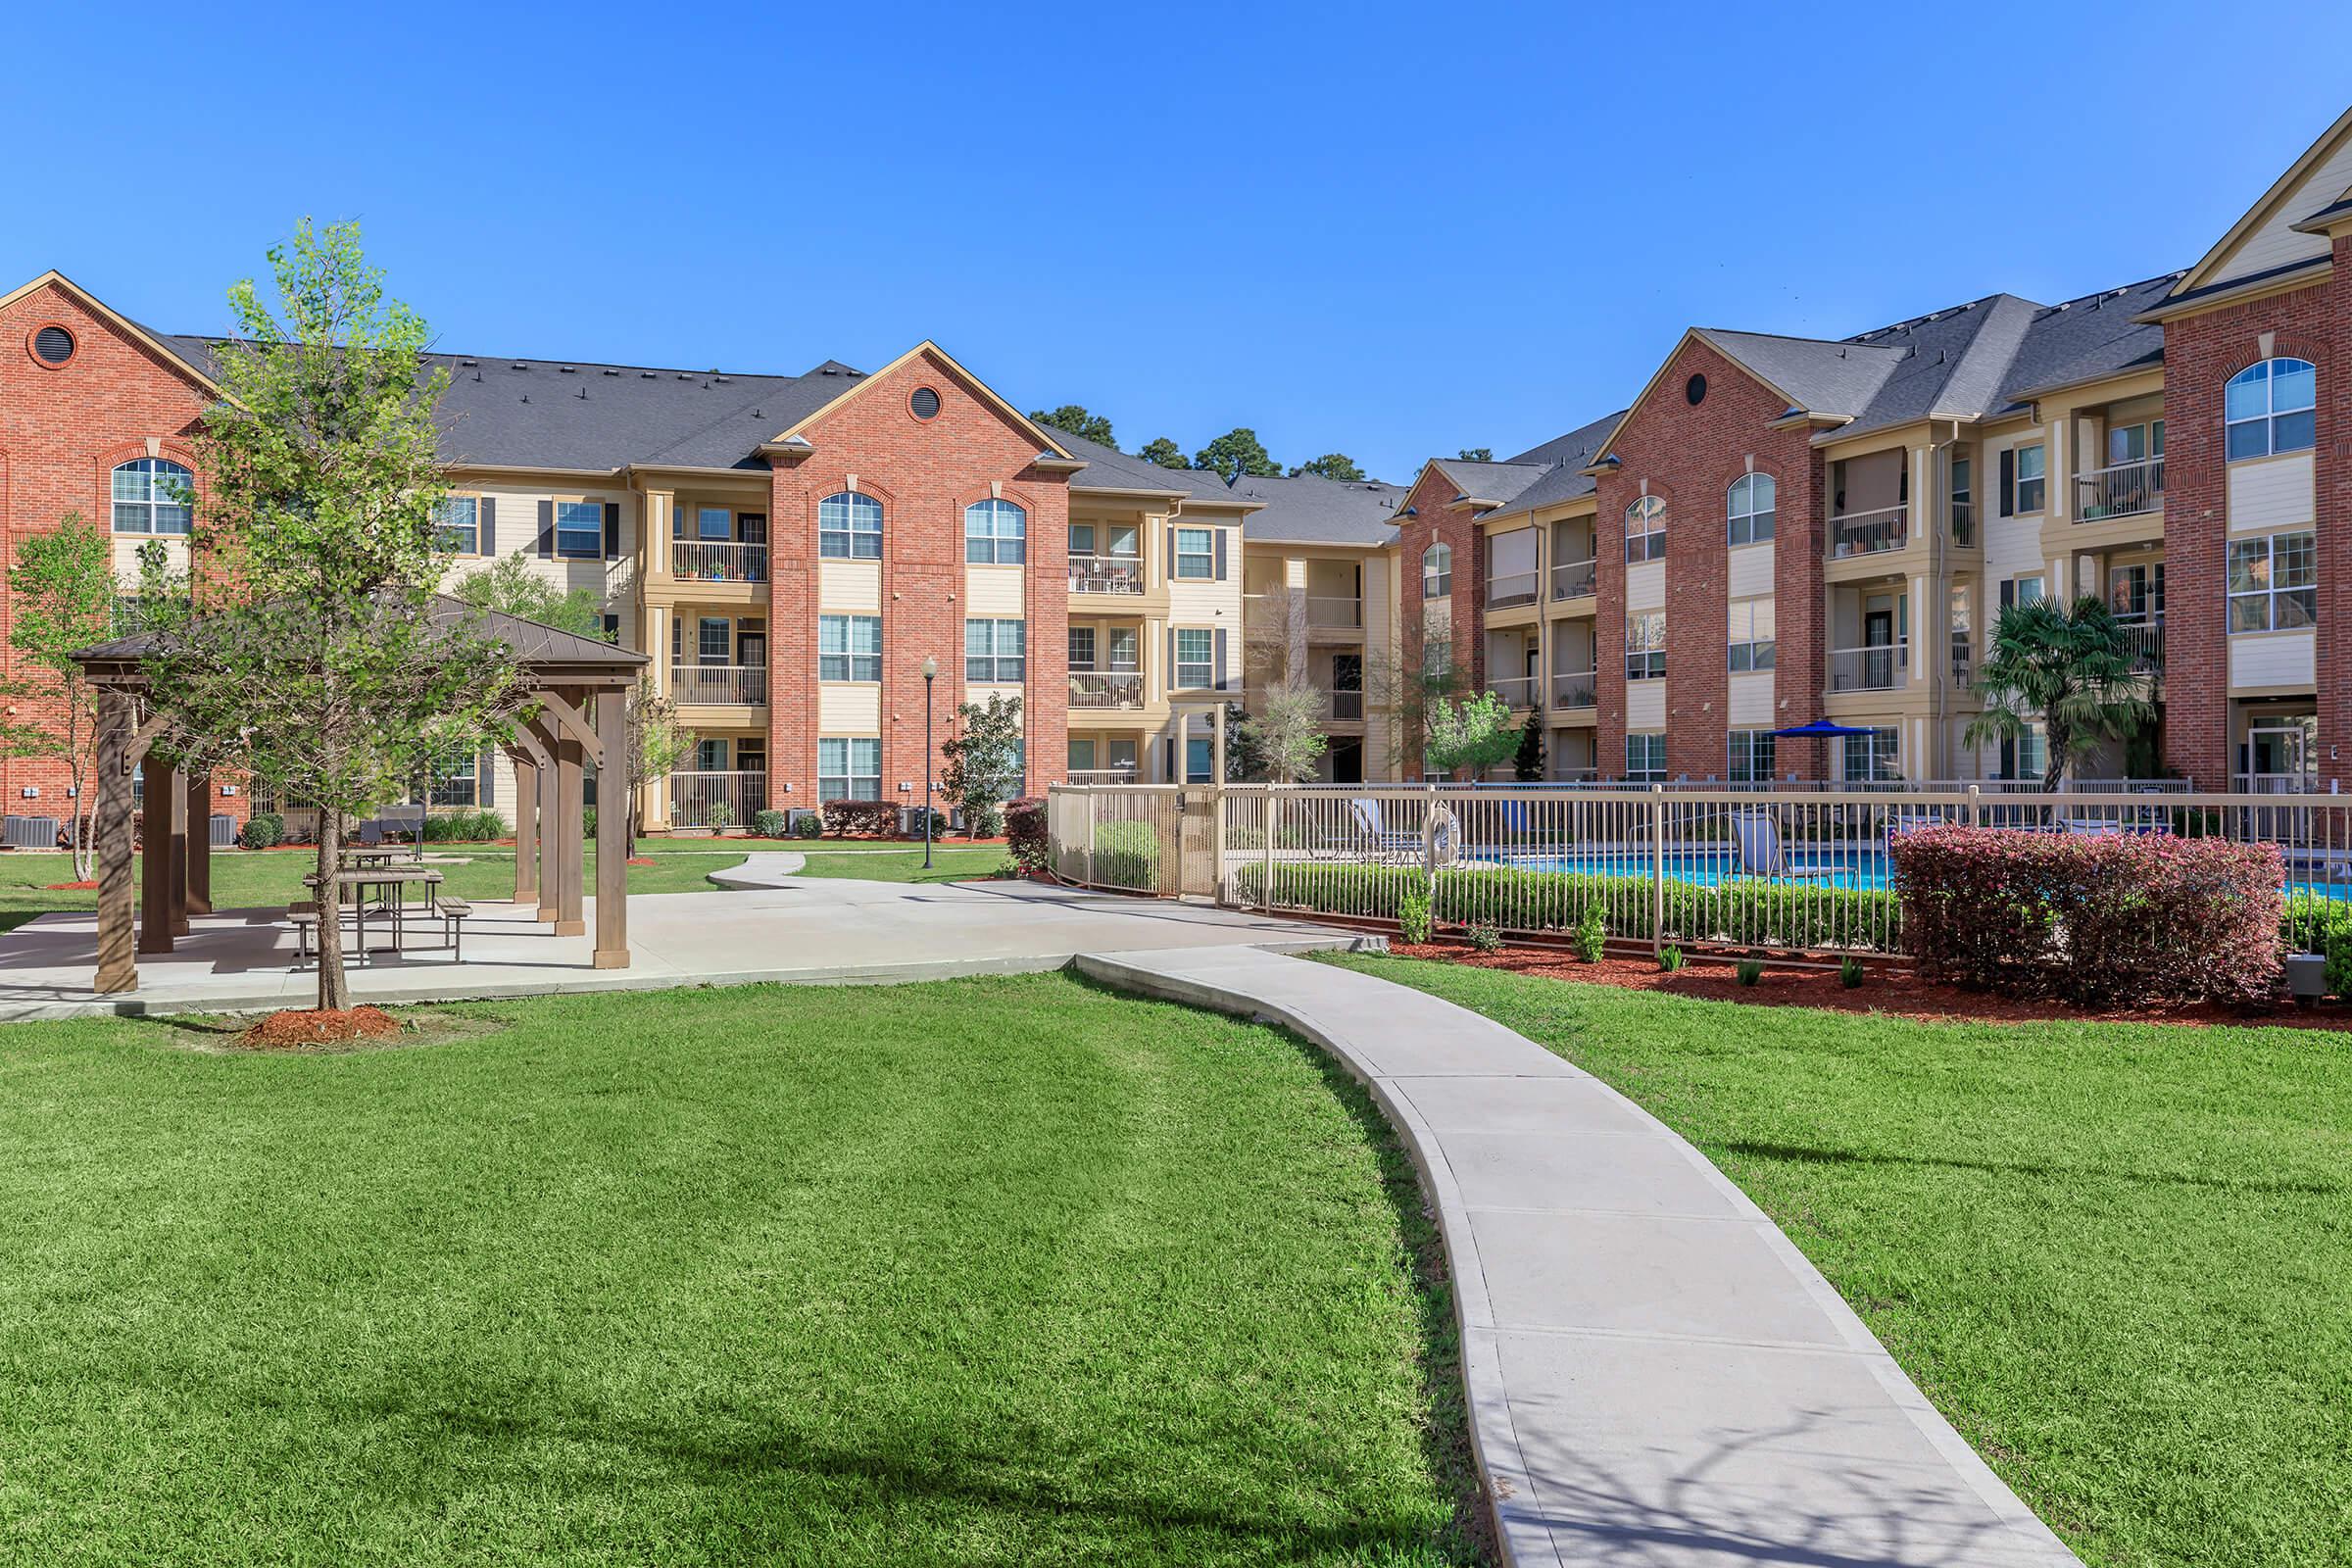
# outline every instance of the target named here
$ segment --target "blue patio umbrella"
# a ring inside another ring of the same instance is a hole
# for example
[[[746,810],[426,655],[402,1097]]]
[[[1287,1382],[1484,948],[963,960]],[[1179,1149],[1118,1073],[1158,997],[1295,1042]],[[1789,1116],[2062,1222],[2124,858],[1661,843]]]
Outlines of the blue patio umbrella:
[[[1817,719],[1804,724],[1771,731],[1775,738],[1814,739],[1825,742],[1832,738],[1869,735],[1873,732],[1869,728],[1840,725],[1826,719]],[[1825,746],[1823,773],[1826,777],[1826,750]]]

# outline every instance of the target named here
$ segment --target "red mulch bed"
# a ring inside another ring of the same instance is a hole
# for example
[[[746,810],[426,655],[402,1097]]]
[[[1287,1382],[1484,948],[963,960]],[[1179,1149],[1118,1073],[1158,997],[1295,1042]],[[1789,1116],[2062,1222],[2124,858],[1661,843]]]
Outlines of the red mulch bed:
[[[632,857],[627,859],[627,864],[633,866],[651,866],[657,863],[656,858],[645,857]]]
[[[93,880],[82,880],[43,885],[44,891],[93,891],[99,887],[99,883]]]
[[[1766,958],[1764,973],[1753,988],[1738,984],[1735,960],[1691,956],[1680,971],[1662,971],[1653,958],[1608,956],[1596,964],[1585,964],[1566,952],[1519,946],[1485,955],[1452,943],[1411,945],[1392,941],[1391,953],[1562,980],[1759,1005],[1805,1006],[1932,1022],[2029,1022],[2062,1020],[2162,1023],[2198,1026],[2251,1024],[2352,1031],[2352,1004],[2331,1001],[2307,1009],[2282,1001],[2270,1009],[2249,1014],[2208,1004],[2085,1010],[2051,1002],[2011,998],[1926,981],[1908,968],[1873,961],[1860,988],[1844,988],[1835,966],[1811,969],[1778,966]]]
[[[238,1037],[241,1045],[257,1049],[285,1049],[379,1038],[398,1033],[398,1020],[379,1006],[364,1005],[344,1010],[293,1009],[277,1011],[261,1020]]]

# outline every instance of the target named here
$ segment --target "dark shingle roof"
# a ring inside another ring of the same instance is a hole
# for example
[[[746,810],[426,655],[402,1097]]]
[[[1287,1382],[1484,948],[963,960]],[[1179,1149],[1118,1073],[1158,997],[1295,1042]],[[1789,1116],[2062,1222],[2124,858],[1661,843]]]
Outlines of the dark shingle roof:
[[[2133,318],[2161,303],[2182,274],[2176,272],[2046,308],[2034,318],[1988,411],[2014,406],[2034,392],[2162,364],[2164,331],[2160,324],[2137,321]]]
[[[651,662],[648,655],[620,648],[608,642],[504,612],[470,606],[451,595],[435,594],[426,614],[430,624],[444,628],[466,626],[507,644],[518,662],[541,672],[571,666],[644,665]],[[72,658],[83,663],[133,662],[145,657],[155,644],[155,632],[137,632],[74,651]]]
[[[1697,327],[1697,334],[1712,346],[1750,368],[1788,397],[1794,409],[1830,416],[1859,416],[1904,357],[1902,347],[1855,341],[1829,341]]]
[[[1264,506],[1245,519],[1244,534],[1251,542],[1381,546],[1396,539],[1395,511],[1405,493],[1401,487],[1378,481],[1336,481],[1306,474],[1279,478],[1244,476],[1233,486],[1235,495],[1262,501]]]
[[[1088,466],[1071,475],[1072,491],[1147,491],[1208,500],[1235,500],[1219,474],[1209,470],[1169,468],[1056,429],[1053,434],[1073,455]]]
[[[1502,463],[1441,459],[1433,461],[1436,467],[1467,498],[1492,504],[1507,503],[1545,472],[1544,465],[1528,463]]]
[[[1556,437],[1508,460],[1513,465],[1543,465],[1545,471],[1504,505],[1483,515],[1491,519],[1513,516],[1590,495],[1595,488],[1595,481],[1582,471],[1601,456],[1600,444],[1623,417],[1626,411],[1621,410]]]

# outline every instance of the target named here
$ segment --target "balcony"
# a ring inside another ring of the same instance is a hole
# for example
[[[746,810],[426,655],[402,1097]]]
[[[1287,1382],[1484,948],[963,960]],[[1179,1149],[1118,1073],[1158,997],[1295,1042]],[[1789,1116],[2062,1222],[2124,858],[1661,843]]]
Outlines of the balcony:
[[[1950,674],[1955,689],[1969,690],[1973,684],[1973,652],[1971,643],[1964,637],[1955,634],[1950,650]]]
[[[763,664],[734,665],[705,664],[679,664],[671,666],[671,700],[682,706],[764,706],[767,702],[767,666]]]
[[[1952,543],[1959,548],[1974,548],[1977,543],[1976,523],[1973,501],[1968,499],[1954,498],[1949,502]]]
[[[1590,669],[1576,672],[1556,671],[1552,674],[1550,706],[1554,709],[1588,709],[1596,707],[1597,671]]]
[[[1065,782],[1074,785],[1132,785],[1138,782],[1138,770],[1134,764],[1114,767],[1065,770]]]
[[[1907,677],[1908,644],[1832,651],[1829,656],[1830,690],[1834,693],[1889,690],[1896,688]]]
[[[2164,623],[2162,618],[2123,620],[2122,627],[2134,672],[2161,673],[2164,665]]]
[[[742,826],[766,806],[766,775],[764,771],[681,771],[670,774],[671,804],[669,817],[672,827],[707,827]]]
[[[1831,520],[1832,552],[1835,559],[1844,559],[1902,549],[1908,541],[1908,504],[1902,503],[1891,507],[1842,514]]]
[[[733,583],[757,583],[768,580],[768,545],[763,542],[753,543],[674,538],[670,543],[670,574],[681,580]]]
[[[1140,557],[1127,556],[1074,555],[1068,558],[1069,590],[1074,593],[1117,595],[1141,595],[1145,590],[1145,572]]]
[[[1320,630],[1360,630],[1363,623],[1361,599],[1351,596],[1309,595],[1306,599],[1307,621],[1310,628]]]
[[[1536,676],[1491,678],[1487,685],[1490,692],[1502,699],[1513,708],[1533,708],[1539,706],[1540,684]]]
[[[1531,605],[1538,601],[1541,576],[1536,570],[1500,574],[1490,578],[1487,585],[1487,609],[1495,610]]]
[[[1069,706],[1074,709],[1140,709],[1144,702],[1143,678],[1140,672],[1070,671],[1069,676]]]
[[[2078,481],[2079,501],[2078,523],[2090,523],[2162,511],[2165,480],[2162,455],[2091,470],[2081,475]]]
[[[1334,690],[1327,693],[1329,717],[1334,722],[1360,722],[1364,715],[1363,692],[1359,690]]]
[[[1596,562],[1592,560],[1556,564],[1550,570],[1550,598],[1555,601],[1567,600],[1591,596],[1596,592]]]

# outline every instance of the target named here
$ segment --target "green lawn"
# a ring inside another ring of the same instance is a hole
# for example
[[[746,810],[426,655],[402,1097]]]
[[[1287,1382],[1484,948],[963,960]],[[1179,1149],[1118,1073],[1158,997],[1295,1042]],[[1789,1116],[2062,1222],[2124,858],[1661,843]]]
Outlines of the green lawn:
[[[2091,1024],[1934,1025],[1791,1008],[1754,1009],[1404,958],[1335,960],[1454,1001],[1516,1028],[1618,1087],[1690,1139],[1765,1208],[1856,1308],[1924,1391],[2013,1487],[2091,1564],[2309,1565],[2352,1563],[2352,1036],[2312,1031]]]
[[[1445,1288],[1415,1281],[1430,1240],[1410,1172],[1361,1093],[1303,1046],[1275,1031],[1041,976],[863,989],[754,988],[583,997],[447,1009],[503,1030],[400,1049],[314,1056],[200,1052],[168,1022],[118,1020],[0,1027],[0,1562],[56,1564],[1441,1564],[1473,1560],[1452,1520],[1465,1459]]]
[[[970,848],[934,847],[932,870],[924,871],[922,849],[883,854],[833,854],[828,846],[808,854],[801,876],[923,883],[988,878],[1009,858],[1002,845]]]

